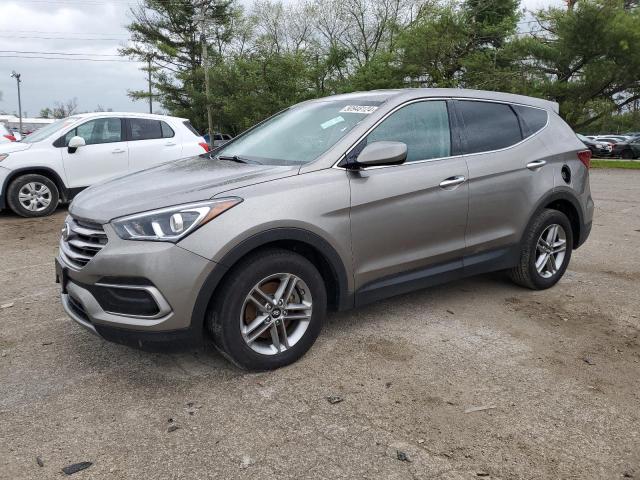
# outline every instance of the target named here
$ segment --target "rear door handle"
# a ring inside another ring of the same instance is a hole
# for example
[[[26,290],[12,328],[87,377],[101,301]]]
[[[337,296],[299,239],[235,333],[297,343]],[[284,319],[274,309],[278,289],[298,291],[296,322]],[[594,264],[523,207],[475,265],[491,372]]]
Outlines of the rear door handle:
[[[168,142],[164,145],[167,146],[174,146],[177,144],[173,142]]]
[[[540,168],[546,165],[546,161],[542,160],[535,160],[537,161],[533,161],[527,164],[526,167],[531,170],[535,170]]]
[[[466,178],[463,176],[453,176],[455,177],[450,177],[442,181],[439,185],[442,188],[447,188],[456,186],[461,184],[465,182]]]
[[[124,153],[127,151],[124,149],[116,149],[111,152],[114,154]]]

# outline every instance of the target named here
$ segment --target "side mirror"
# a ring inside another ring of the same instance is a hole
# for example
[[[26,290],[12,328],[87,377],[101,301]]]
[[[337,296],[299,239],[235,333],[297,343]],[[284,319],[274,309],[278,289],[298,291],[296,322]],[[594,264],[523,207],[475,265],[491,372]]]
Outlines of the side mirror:
[[[79,136],[75,136],[70,139],[68,146],[68,152],[71,153],[75,153],[77,149],[78,148],[86,145],[85,139]]]
[[[392,141],[378,141],[367,145],[357,157],[357,165],[368,166],[391,165],[401,164],[407,159],[407,146],[405,143]]]

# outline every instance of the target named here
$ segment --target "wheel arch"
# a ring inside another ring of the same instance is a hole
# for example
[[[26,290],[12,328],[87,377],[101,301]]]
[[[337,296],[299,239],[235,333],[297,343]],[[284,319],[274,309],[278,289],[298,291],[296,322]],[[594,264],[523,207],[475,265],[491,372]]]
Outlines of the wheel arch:
[[[69,191],[58,173],[50,167],[39,166],[35,167],[24,167],[13,170],[11,172],[5,179],[1,189],[2,195],[0,198],[0,209],[3,209],[7,207],[6,194],[8,187],[14,180],[20,176],[30,174],[38,174],[46,177],[53,181],[58,189],[61,201],[65,202],[69,200]]]
[[[220,261],[206,279],[197,297],[192,314],[192,328],[202,331],[205,323],[206,317],[216,292],[234,266],[246,256],[262,249],[275,248],[280,248],[300,254],[314,264],[322,276],[327,290],[328,306],[330,310],[345,310],[353,307],[353,294],[349,293],[347,271],[338,253],[329,243],[317,234],[298,228],[275,228],[254,235],[243,241],[230,250]]]
[[[579,201],[571,190],[564,190],[555,191],[548,194],[541,199],[530,218],[526,228],[530,227],[529,226],[540,212],[545,209],[551,209],[559,211],[565,214],[568,218],[572,227],[573,239],[573,248],[576,249],[583,243],[583,237],[585,234],[584,216]]]

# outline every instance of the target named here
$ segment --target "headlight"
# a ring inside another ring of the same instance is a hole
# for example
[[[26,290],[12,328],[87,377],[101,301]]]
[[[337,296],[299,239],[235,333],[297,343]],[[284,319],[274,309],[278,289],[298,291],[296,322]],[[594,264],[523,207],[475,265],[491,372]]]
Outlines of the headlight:
[[[164,241],[175,242],[242,201],[240,198],[234,197],[175,206],[141,213],[115,219],[111,223],[119,237],[126,240]]]
[[[0,154],[0,162],[7,158],[10,155],[8,154]]]

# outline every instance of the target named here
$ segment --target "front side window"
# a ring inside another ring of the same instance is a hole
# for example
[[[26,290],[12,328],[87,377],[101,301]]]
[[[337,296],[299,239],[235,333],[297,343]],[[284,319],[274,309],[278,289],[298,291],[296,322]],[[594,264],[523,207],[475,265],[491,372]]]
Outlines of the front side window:
[[[215,154],[219,156],[233,156],[269,165],[302,165],[314,160],[333,146],[359,123],[376,110],[382,102],[378,100],[354,99],[348,100],[321,100],[295,106],[272,117],[224,147]]]
[[[82,137],[87,145],[119,142],[123,141],[122,132],[122,121],[118,118],[101,118],[86,122],[73,129],[66,134],[64,138],[64,145],[67,146],[71,138],[75,136]]]
[[[522,136],[517,116],[510,106],[506,104],[477,101],[457,101],[457,107],[461,114],[464,122],[463,133],[467,143],[464,149],[466,154],[497,150],[511,146],[521,141]]]
[[[406,162],[410,162],[450,156],[451,148],[451,139],[447,106],[445,101],[425,101],[408,105],[393,113],[377,126],[366,138],[366,144],[378,141],[393,141],[402,142],[407,145],[407,157]],[[358,147],[362,148],[366,145],[361,143]]]
[[[162,126],[160,121],[148,119],[132,118],[129,121],[131,132],[131,141],[157,139],[163,138]]]

